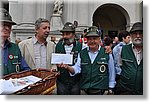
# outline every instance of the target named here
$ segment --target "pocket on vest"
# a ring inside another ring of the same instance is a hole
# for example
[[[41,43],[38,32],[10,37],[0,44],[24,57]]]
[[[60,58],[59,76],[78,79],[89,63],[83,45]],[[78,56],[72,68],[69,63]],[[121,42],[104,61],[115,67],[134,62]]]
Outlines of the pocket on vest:
[[[120,78],[123,84],[129,84],[130,78],[127,76],[123,74],[122,74]]]
[[[123,59],[122,57],[122,61],[129,62],[130,63],[132,63],[135,62],[129,59]]]

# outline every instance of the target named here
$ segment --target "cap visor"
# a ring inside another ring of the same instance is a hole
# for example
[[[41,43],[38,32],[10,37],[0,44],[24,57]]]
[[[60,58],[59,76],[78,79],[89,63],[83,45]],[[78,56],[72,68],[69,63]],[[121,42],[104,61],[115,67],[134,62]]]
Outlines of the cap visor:
[[[2,20],[0,21],[2,22],[11,23],[12,25],[16,25],[16,23],[12,21]]]

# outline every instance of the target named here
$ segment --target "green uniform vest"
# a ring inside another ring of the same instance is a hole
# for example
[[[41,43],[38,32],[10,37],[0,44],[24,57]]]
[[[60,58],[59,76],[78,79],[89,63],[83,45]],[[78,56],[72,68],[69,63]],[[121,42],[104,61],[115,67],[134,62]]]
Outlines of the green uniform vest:
[[[10,42],[8,46],[8,57],[7,55],[8,59],[8,63],[4,65],[3,66],[3,75],[5,75],[19,71],[21,71],[21,65],[20,67],[21,63],[21,57],[22,59],[21,53],[19,49],[18,45],[15,44]],[[17,64],[18,67],[16,67]]]
[[[81,89],[89,89],[87,88],[96,89],[108,89],[109,85],[108,66],[109,55],[105,53],[105,52],[104,48],[101,48],[98,54],[93,63],[92,65],[91,62],[88,52],[86,47],[85,49],[82,50],[80,54],[81,62]]]
[[[134,53],[132,49],[132,44],[129,45],[127,45],[122,48],[121,59],[122,57],[122,69],[120,81],[120,85],[127,90],[133,92],[133,94],[143,94],[143,58],[138,66]]]
[[[69,72],[66,70],[58,67],[58,71],[60,71],[60,76],[56,79],[59,81],[64,84],[68,84],[68,83],[73,85],[77,83],[77,81],[78,83],[80,79],[80,75],[78,74],[72,77],[73,76],[70,76]],[[74,43],[74,44],[73,48],[71,52],[73,55],[73,64],[71,65],[74,65],[75,64],[77,60],[78,54],[80,52],[82,48],[82,44],[83,43],[78,42]],[[60,53],[65,54],[66,53],[65,50],[64,45],[62,41],[61,41],[57,43],[55,50],[56,53]]]

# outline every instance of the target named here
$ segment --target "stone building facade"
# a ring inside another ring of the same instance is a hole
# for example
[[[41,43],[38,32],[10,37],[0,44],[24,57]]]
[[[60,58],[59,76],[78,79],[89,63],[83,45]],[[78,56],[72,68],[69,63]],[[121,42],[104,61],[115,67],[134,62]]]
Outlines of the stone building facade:
[[[51,27],[51,34],[49,35],[55,35],[59,38],[61,34],[58,31],[63,28],[61,28],[65,22],[72,22],[77,21],[79,27],[80,26],[89,26],[94,25],[98,27],[98,28],[102,30],[103,36],[109,33],[114,32],[118,33],[121,30],[126,29],[124,30],[129,30],[133,23],[140,21],[143,21],[143,1],[141,0],[130,0],[132,1],[124,0],[63,0],[63,3],[62,14],[57,17],[57,22],[59,22],[58,25],[54,25],[57,23],[54,23]],[[14,26],[12,32],[13,33],[11,37],[12,41],[13,41],[18,38],[22,40],[26,39],[29,37],[34,35],[34,21],[40,17],[46,18],[50,20],[50,22],[54,22],[55,21],[53,16],[54,2],[57,0],[9,0],[9,11],[13,18],[13,19],[18,25]],[[54,27],[57,26],[57,29]]]

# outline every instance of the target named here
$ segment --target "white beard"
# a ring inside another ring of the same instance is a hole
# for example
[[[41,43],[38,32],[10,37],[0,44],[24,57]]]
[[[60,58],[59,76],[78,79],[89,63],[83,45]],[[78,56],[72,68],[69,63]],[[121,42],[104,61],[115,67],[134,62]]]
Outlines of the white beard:
[[[134,38],[136,39],[132,39],[134,40],[132,41],[134,45],[143,45],[143,40],[140,38]]]

